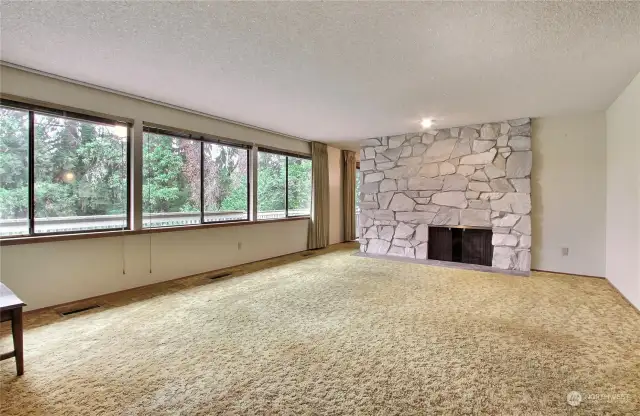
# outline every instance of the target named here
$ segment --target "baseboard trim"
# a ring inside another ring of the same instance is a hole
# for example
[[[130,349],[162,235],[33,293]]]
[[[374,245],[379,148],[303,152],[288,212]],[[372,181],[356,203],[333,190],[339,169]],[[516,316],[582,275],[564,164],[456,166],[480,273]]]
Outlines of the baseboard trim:
[[[253,261],[204,272],[148,284],[134,287],[113,292],[109,292],[94,296],[53,305],[30,310],[24,312],[25,316],[35,313],[41,313],[50,310],[54,311],[58,309],[67,308],[72,305],[90,303],[106,296],[123,295],[131,291],[135,291],[161,284],[174,283],[181,280],[200,277],[206,278],[213,275],[232,269],[248,266],[252,264],[274,260],[285,257],[307,252],[311,252],[315,255],[322,254],[318,252],[329,250],[334,246],[340,245],[346,243],[336,243],[323,248],[312,250],[303,250],[289,253],[282,255]],[[301,260],[306,258],[302,257],[295,260]]]
[[[637,312],[640,317],[640,308],[636,307],[624,294],[607,279],[605,278],[606,281],[611,288],[620,295],[631,308]]]
[[[601,279],[605,279],[606,281],[605,277],[589,275],[581,274],[570,273],[562,272],[552,271],[537,269],[531,269],[532,272],[538,272],[554,274],[567,275],[571,276],[584,277]]]
[[[621,296],[628,305],[640,315],[640,308],[638,308],[621,292],[605,277],[599,276],[586,275],[569,273],[550,271],[543,270],[537,269],[532,269],[532,271],[546,273],[571,276],[580,277],[584,277],[605,280],[610,287]]]

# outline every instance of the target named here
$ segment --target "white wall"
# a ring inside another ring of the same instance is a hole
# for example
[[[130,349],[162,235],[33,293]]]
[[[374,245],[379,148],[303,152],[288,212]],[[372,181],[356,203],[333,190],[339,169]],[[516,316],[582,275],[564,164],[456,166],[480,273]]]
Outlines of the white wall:
[[[606,112],[607,132],[607,188],[606,203],[607,207],[606,226],[606,277],[630,302],[640,309],[640,143],[640,75],[639,73]]]
[[[606,125],[604,112],[572,116],[539,118],[532,121],[533,170],[532,175],[532,269],[605,277],[606,159]],[[561,254],[563,246],[569,249],[568,257]]]
[[[308,142],[211,118],[132,98],[36,74],[5,66],[0,66],[0,91],[4,93],[95,112],[153,123],[253,143],[310,155],[310,146]]]
[[[308,221],[304,219],[297,221],[247,225],[230,227],[142,235],[32,244],[0,247],[0,278],[28,304],[28,309],[35,309],[216,269],[300,251],[306,249]],[[0,66],[0,80],[2,93],[105,114],[143,121],[225,137],[306,154],[310,153],[309,143],[272,133],[254,129],[96,89],[11,68]],[[151,251],[151,273],[149,273],[149,247]],[[126,274],[123,275],[123,255]]]
[[[333,147],[327,146],[328,158],[329,182],[329,213],[330,217],[329,244],[335,244],[343,241],[344,234],[343,229],[342,192],[342,161],[341,150]]]
[[[306,250],[308,220],[302,219],[297,221],[279,222],[175,232],[169,232],[128,236],[54,242],[0,247],[0,279],[27,303],[30,310],[77,300],[254,261]]]

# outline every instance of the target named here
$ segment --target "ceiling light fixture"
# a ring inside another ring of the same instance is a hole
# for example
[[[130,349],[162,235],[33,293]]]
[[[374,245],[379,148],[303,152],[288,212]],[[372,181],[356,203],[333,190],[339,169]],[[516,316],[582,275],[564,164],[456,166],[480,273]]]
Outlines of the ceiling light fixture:
[[[432,119],[424,118],[421,121],[421,125],[423,129],[428,129],[432,127],[433,123]]]

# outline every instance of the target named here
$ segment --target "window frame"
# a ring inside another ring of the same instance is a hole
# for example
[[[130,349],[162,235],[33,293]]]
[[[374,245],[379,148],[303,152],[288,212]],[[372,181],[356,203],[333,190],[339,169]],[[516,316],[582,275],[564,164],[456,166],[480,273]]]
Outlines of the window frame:
[[[273,154],[286,157],[285,158],[285,219],[294,218],[309,218],[311,214],[303,215],[289,215],[289,157],[291,157],[299,159],[312,160],[311,156],[298,154],[295,153],[277,150],[265,147],[258,146],[258,154],[260,152]],[[275,218],[271,219],[266,219],[261,221],[268,221],[282,219],[280,218]],[[258,191],[258,183],[256,183],[256,194]],[[257,208],[257,214],[259,214],[259,210]],[[311,203],[313,197],[311,194]],[[259,175],[259,171],[256,173]],[[259,169],[259,166],[256,167]]]
[[[144,134],[149,133],[169,136],[174,138],[199,142],[200,146],[200,223],[195,226],[201,225],[218,224],[234,222],[239,223],[251,222],[251,169],[250,171],[251,146],[245,143],[228,140],[220,137],[184,131],[184,130],[158,126],[150,123],[143,123],[143,147],[144,145]],[[246,171],[247,187],[246,199],[247,201],[247,209],[246,218],[239,220],[235,219],[216,221],[205,221],[205,214],[204,177],[205,173],[204,164],[205,161],[204,148],[205,143],[216,144],[224,146],[237,148],[245,150],[247,167]],[[162,229],[170,226],[144,227],[144,217],[145,213],[143,209],[142,214],[142,229]],[[174,227],[185,227],[194,226],[186,224]],[[144,171],[144,159],[142,162],[142,168]],[[144,193],[142,197],[144,200]]]
[[[28,216],[28,230],[27,234],[12,236],[3,236],[2,239],[37,237],[81,234],[125,231],[131,229],[131,159],[132,133],[133,123],[129,120],[118,118],[109,118],[35,104],[31,104],[6,98],[0,97],[0,107],[25,111],[28,113]],[[35,215],[35,120],[36,114],[53,117],[72,119],[79,121],[116,127],[123,126],[127,127],[125,176],[126,186],[126,210],[125,214],[126,222],[121,228],[104,228],[51,232],[36,232],[35,227],[36,220]]]
[[[0,236],[0,246],[8,245],[107,237],[117,235],[130,235],[231,226],[309,219],[312,214],[298,215],[290,215],[289,202],[289,156],[312,161],[311,155],[261,145],[251,141],[226,138],[163,125],[145,121],[137,117],[133,118],[105,113],[1,93],[0,98],[0,106],[10,109],[25,111],[27,115],[27,139],[29,148],[27,158],[28,202],[26,223],[28,229],[22,234]],[[36,140],[36,119],[38,114],[45,116],[58,117],[102,125],[126,127],[126,170],[124,178],[126,182],[126,205],[125,220],[119,228],[100,228],[45,232],[36,232],[35,204]],[[144,131],[155,132],[181,138],[201,141],[201,224],[192,224],[151,227],[144,227],[143,197],[141,180],[144,167],[141,152],[138,147],[144,144],[143,139]],[[203,145],[208,142],[247,150],[247,217],[241,220],[204,221],[204,176]],[[285,156],[285,217],[270,219],[258,219],[258,152],[266,152]],[[313,188],[310,197],[313,204]],[[141,229],[136,225],[139,220]]]

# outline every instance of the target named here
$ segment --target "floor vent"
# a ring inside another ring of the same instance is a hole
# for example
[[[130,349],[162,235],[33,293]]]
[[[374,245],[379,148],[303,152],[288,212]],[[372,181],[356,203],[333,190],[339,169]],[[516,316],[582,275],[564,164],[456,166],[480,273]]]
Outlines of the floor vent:
[[[213,279],[218,279],[223,277],[227,277],[232,275],[232,272],[224,272],[216,274],[208,277],[210,278],[208,279],[215,280]]]
[[[308,257],[313,256],[317,253],[310,252],[306,252],[301,254],[302,257]]]
[[[102,307],[99,305],[90,305],[88,306],[76,309],[69,310],[64,312],[59,312],[61,316],[67,316],[75,314],[89,310],[96,309]]]

